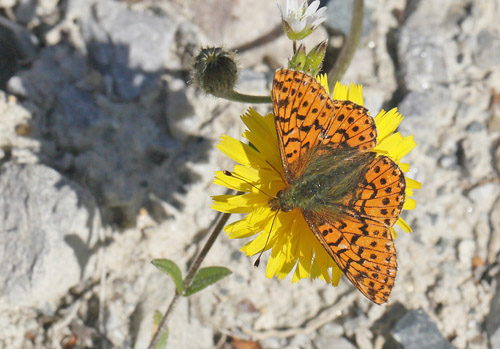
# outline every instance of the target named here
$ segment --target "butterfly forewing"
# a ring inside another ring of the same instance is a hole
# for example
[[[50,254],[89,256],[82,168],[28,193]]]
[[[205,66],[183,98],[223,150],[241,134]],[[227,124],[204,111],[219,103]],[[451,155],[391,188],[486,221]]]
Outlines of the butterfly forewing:
[[[376,128],[373,118],[368,113],[367,109],[350,101],[342,101],[336,100],[334,103],[335,117],[332,118],[325,131],[323,143],[341,144],[346,145],[352,148],[357,148],[362,151],[373,148],[376,144]]]
[[[376,145],[376,130],[373,118],[369,116],[365,108],[349,101],[333,101],[315,78],[301,72],[285,69],[280,69],[275,74],[273,82],[272,97],[276,128],[278,133],[281,155],[287,181],[291,184],[301,172],[297,169],[303,168],[299,163],[308,159],[304,155],[312,148],[320,143],[368,150]]]
[[[297,174],[292,163],[300,161],[304,154],[312,147],[317,144],[318,137],[333,114],[333,103],[322,86],[312,77],[300,72],[284,69],[276,71],[273,82],[272,95],[276,128],[278,133],[282,159],[288,183],[293,182]]]

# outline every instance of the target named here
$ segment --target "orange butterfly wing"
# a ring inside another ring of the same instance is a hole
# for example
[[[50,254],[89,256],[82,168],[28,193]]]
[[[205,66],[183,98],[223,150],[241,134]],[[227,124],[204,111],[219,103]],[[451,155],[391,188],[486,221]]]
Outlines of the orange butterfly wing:
[[[384,156],[379,156],[372,161],[364,179],[352,197],[346,198],[341,209],[344,215],[340,218],[330,212],[303,212],[306,220],[316,236],[349,280],[368,298],[377,304],[381,304],[387,301],[393,286],[397,270],[396,252],[389,228],[395,223],[402,209],[405,198],[405,181],[403,173],[392,160]]]
[[[284,170],[288,183],[292,183],[300,175],[305,156],[309,150],[320,143],[368,150],[376,145],[376,130],[373,118],[369,117],[365,108],[349,101],[333,101],[315,78],[301,72],[285,69],[280,69],[275,73],[272,90],[273,109],[283,165]]]
[[[395,223],[401,211],[405,198],[405,182],[403,173],[392,160],[384,156],[379,156],[372,160],[364,177],[360,182],[356,191],[335,208],[342,213],[341,217],[328,211],[320,212],[315,211],[303,212],[304,217],[317,238],[351,282],[368,298],[379,305],[386,302],[393,287],[397,269],[396,253],[389,228]],[[365,108],[349,101],[332,100],[321,85],[312,77],[303,73],[286,69],[280,69],[275,73],[272,90],[273,108],[281,155],[287,183],[291,184],[301,175],[308,162],[309,150],[321,143],[334,147],[344,147],[367,152],[376,145],[376,129],[374,121]]]

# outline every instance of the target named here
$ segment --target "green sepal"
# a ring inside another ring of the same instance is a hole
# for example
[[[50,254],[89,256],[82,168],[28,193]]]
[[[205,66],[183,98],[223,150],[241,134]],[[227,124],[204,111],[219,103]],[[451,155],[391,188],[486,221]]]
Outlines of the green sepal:
[[[182,295],[183,289],[182,273],[180,269],[176,264],[176,263],[170,260],[166,259],[156,259],[151,262],[156,267],[161,271],[170,276],[173,280],[176,286],[177,292]]]
[[[290,40],[295,41],[301,40],[305,38],[311,34],[315,28],[314,29],[310,28],[306,28],[300,32],[294,32],[292,28],[289,23],[282,19],[283,30]]]
[[[232,273],[228,268],[222,267],[207,267],[205,268],[201,268],[195,275],[192,281],[190,286],[184,291],[184,296],[190,296],[195,293],[219,281]]]

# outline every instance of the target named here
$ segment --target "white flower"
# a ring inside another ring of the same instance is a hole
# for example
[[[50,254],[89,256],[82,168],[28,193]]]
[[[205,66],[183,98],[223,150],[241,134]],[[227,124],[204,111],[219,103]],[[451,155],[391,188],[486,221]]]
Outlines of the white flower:
[[[326,20],[324,14],[327,7],[323,7],[318,10],[320,4],[319,0],[313,1],[308,7],[307,2],[303,2],[299,5],[298,0],[287,0],[285,10],[279,3],[278,6],[280,10],[285,31],[288,37],[292,40],[301,40],[307,36]]]

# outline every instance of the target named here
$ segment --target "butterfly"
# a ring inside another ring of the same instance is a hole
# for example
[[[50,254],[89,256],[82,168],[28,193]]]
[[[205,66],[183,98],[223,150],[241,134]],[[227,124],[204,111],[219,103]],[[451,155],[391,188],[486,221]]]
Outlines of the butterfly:
[[[371,301],[381,305],[387,301],[395,281],[397,269],[396,252],[390,228],[395,224],[402,210],[405,199],[405,177],[398,165],[387,156],[379,155],[372,150],[377,144],[377,132],[375,121],[364,107],[347,100],[333,100],[315,78],[298,71],[281,69],[275,72],[272,88],[273,111],[286,185],[269,203],[272,210],[290,211],[298,209],[317,239],[354,286]]]

